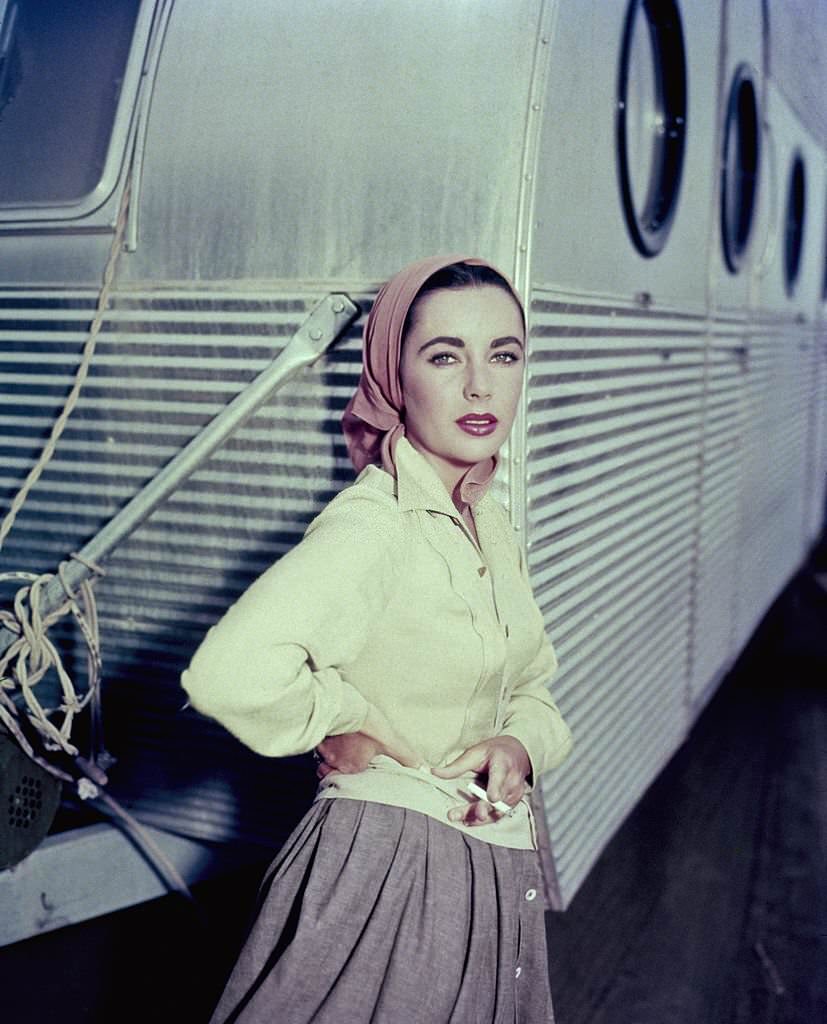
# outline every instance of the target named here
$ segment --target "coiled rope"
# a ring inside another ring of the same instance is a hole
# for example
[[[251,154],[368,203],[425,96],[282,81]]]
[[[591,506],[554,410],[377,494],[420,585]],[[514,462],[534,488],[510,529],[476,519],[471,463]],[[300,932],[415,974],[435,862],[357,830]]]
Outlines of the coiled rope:
[[[37,575],[25,572],[0,573],[0,581],[26,581],[27,585],[17,590],[12,611],[0,609],[0,624],[17,636],[0,657],[0,720],[29,756],[49,772],[64,781],[74,781],[71,776],[38,754],[20,726],[18,706],[9,694],[19,692],[22,696],[29,721],[39,735],[43,747],[48,751],[61,751],[73,758],[80,756],[71,739],[74,717],[98,697],[101,665],[97,611],[90,581],[81,582],[79,599],[73,595],[63,579],[64,562],[57,571],[67,596],[66,602],[46,616],[41,613],[41,596],[44,587],[54,578],[53,574]],[[57,649],[48,636],[48,629],[70,611],[85,639],[87,650],[87,686],[85,696],[79,697]],[[44,709],[35,692],[36,686],[53,668],[60,683],[63,702],[56,709]],[[57,726],[52,719],[59,713],[63,720]]]
[[[0,720],[28,756],[51,775],[73,786],[81,800],[97,800],[145,853],[167,886],[193,901],[190,890],[177,869],[144,827],[102,788],[108,782],[105,770],[113,759],[103,750],[101,736],[100,684],[102,667],[96,604],[92,584],[105,573],[102,568],[71,553],[70,558],[81,561],[93,575],[80,583],[76,595],[63,577],[67,562],[62,562],[57,570],[67,599],[47,615],[41,614],[42,591],[56,575],[52,573],[38,575],[20,571],[0,573],[0,584],[24,582],[14,597],[13,611],[0,609],[0,624],[16,637],[0,656]],[[98,338],[108,309],[117,262],[122,249],[131,192],[131,173],[121,197],[114,235],[106,263],[96,307],[69,395],[37,462],[30,471],[0,525],[0,550],[29,494],[48,465],[87,380]],[[85,695],[79,696],[54,643],[48,638],[48,629],[71,612],[87,646],[87,683]],[[83,758],[71,740],[74,718],[89,705],[91,714],[91,757]],[[60,683],[62,700],[58,708],[44,708],[35,694],[35,687],[53,669]],[[34,739],[48,752],[62,752],[71,758],[79,776],[71,774],[38,752]],[[28,726],[21,719],[18,706],[11,695],[22,694]],[[53,720],[62,715],[59,725]]]

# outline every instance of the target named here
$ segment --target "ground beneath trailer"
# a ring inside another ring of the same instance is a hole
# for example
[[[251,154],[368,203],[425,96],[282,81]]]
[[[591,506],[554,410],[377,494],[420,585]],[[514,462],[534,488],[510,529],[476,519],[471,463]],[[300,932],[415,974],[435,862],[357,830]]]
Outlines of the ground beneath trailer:
[[[689,738],[618,833],[565,914],[548,914],[550,971],[558,1024],[825,1024],[827,1018],[827,582],[821,565],[822,576],[807,572],[790,587],[704,713]],[[6,1024],[126,1024],[133,1021],[170,1024],[205,1024],[239,946],[263,865],[195,889],[205,920],[199,920],[181,898],[171,897],[0,949],[0,1019]]]

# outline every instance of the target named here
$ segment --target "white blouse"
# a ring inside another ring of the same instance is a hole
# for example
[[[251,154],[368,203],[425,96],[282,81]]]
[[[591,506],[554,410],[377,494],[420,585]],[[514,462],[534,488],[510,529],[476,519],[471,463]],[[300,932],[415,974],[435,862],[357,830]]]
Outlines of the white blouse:
[[[313,520],[302,542],[264,573],[209,631],[181,680],[194,708],[218,720],[252,750],[274,757],[309,752],[328,735],[360,730],[370,701],[426,760],[421,769],[408,769],[382,754],[361,774],[330,773],[320,787],[319,798],[344,797],[377,801],[420,811],[487,842],[520,848],[536,846],[528,799],[522,800],[513,816],[474,828],[447,820],[447,810],[459,803],[469,778],[442,780],[431,775],[430,766],[444,766],[476,742],[498,734],[518,738],[529,754],[534,778],[560,763],[571,749],[571,735],[546,689],[557,662],[531,591],[520,549],[505,511],[493,497],[486,495],[472,508],[480,548],[468,533],[442,482],[427,461],[403,437],[395,450],[397,478],[370,465]]]

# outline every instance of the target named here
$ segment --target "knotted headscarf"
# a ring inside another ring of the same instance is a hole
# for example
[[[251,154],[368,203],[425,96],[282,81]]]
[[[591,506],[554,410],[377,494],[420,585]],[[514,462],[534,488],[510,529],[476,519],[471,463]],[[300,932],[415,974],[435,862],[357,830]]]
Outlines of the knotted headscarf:
[[[350,457],[358,473],[368,464],[380,464],[389,474],[396,475],[394,454],[399,438],[406,434],[403,421],[404,399],[399,373],[404,326],[410,308],[427,280],[442,269],[456,263],[487,267],[504,277],[522,313],[522,302],[508,279],[500,270],[484,260],[455,254],[428,258],[409,264],[388,281],[380,290],[370,312],[364,329],[363,368],[359,384],[343,415],[342,426]],[[460,480],[460,496],[462,501],[473,505],[484,493],[496,473],[496,455],[472,466]]]

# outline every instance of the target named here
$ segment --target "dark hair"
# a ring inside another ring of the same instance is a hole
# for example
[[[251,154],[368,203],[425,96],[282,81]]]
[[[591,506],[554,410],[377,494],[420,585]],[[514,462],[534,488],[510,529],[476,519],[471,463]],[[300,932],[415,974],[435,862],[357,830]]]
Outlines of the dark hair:
[[[402,339],[406,336],[414,320],[416,308],[421,298],[431,292],[444,289],[459,289],[472,287],[493,286],[503,290],[518,302],[512,288],[508,282],[499,272],[488,266],[475,265],[459,262],[442,268],[429,277],[422,286],[408,309],[403,328]]]

